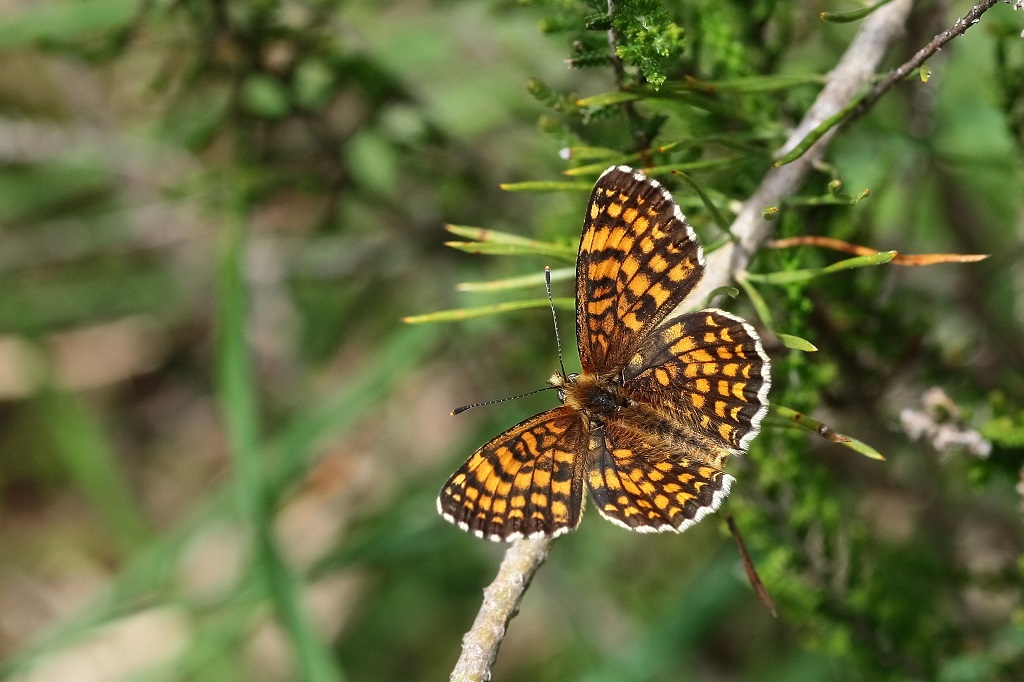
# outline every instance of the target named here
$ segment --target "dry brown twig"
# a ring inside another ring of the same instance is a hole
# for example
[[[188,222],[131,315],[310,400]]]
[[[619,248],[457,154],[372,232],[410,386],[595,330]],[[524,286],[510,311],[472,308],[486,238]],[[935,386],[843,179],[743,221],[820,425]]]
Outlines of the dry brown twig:
[[[507,551],[494,581],[485,590],[482,606],[472,627],[463,638],[462,652],[450,680],[461,682],[479,682],[490,679],[490,671],[510,620],[516,613],[535,572],[546,559],[554,540],[543,538],[515,541]],[[747,266],[752,257],[771,235],[773,224],[763,218],[763,208],[776,205],[799,190],[816,163],[820,162],[837,129],[833,128],[818,139],[803,156],[789,164],[769,170],[758,187],[745,203],[729,229],[734,240],[709,255],[704,279],[690,296],[688,301],[704,301],[713,290],[726,285]],[[826,85],[802,120],[779,151],[779,156],[794,148],[814,129],[852,103],[875,76],[877,68],[890,47],[902,34],[911,6],[911,0],[894,0],[870,15],[836,66],[828,75]],[[870,102],[856,110],[858,115],[949,40],[965,31],[986,10],[995,4],[996,0],[986,0],[974,7],[966,17],[938,36],[904,65],[895,70],[866,97]]]

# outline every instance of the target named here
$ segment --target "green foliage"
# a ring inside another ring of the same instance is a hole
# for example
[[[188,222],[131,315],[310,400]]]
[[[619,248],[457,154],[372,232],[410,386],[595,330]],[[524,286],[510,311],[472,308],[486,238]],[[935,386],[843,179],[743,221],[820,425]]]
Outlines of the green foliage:
[[[638,67],[647,82],[657,89],[664,83],[671,68],[685,49],[682,29],[668,18],[668,13],[660,0],[618,0],[614,5],[611,24],[621,38],[621,43],[616,48],[616,54],[627,63]]]

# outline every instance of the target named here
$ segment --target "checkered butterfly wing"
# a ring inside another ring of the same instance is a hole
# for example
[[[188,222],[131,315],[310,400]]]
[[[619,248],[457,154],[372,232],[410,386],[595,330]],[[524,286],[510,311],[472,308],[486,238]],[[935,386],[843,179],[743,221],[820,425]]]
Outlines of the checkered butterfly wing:
[[[608,168],[597,181],[588,206],[577,264],[577,335],[583,372],[601,374],[618,370],[632,357],[644,337],[681,302],[703,275],[703,253],[693,231],[669,193],[656,181],[625,166]]]
[[[639,432],[620,420],[613,420],[597,430],[592,438],[588,483],[596,508],[607,519],[628,529],[640,532],[684,531],[718,508],[728,494],[734,478],[705,460],[701,451],[680,447]]]
[[[768,407],[767,395],[771,384],[769,359],[756,333],[749,323],[730,313],[715,309],[706,309],[670,319],[653,331],[626,365],[622,373],[623,385],[633,399],[658,407],[695,431],[696,437],[703,441],[709,460],[723,464],[729,455],[742,453],[757,434]]]
[[[437,501],[439,511],[446,520],[482,538],[495,541],[507,541],[524,537],[555,536],[574,529],[580,521],[583,503],[583,471],[588,440],[587,427],[577,410],[563,406],[535,415],[498,436],[476,451],[445,484]]]

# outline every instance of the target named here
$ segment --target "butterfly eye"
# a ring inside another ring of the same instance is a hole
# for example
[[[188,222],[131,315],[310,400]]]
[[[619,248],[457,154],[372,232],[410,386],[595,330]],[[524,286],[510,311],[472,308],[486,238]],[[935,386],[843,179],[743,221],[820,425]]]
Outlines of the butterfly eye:
[[[580,376],[579,373],[569,373],[566,378],[568,382],[574,382]]]

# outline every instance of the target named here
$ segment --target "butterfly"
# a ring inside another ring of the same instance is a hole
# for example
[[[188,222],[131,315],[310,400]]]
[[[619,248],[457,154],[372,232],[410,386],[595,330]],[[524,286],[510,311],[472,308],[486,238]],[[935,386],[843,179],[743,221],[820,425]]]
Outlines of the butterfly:
[[[576,327],[581,373],[556,372],[549,380],[563,405],[530,417],[483,445],[449,478],[437,500],[439,514],[459,528],[491,541],[509,541],[526,537],[554,537],[576,528],[583,514],[586,487],[599,513],[614,523],[637,532],[683,531],[716,510],[728,494],[735,479],[723,470],[730,456],[745,453],[769,407],[770,361],[755,330],[748,322],[726,311],[712,308],[678,315],[672,314],[702,278],[705,266],[703,251],[693,230],[668,191],[656,181],[627,166],[612,166],[599,177],[588,204],[576,267]]]

